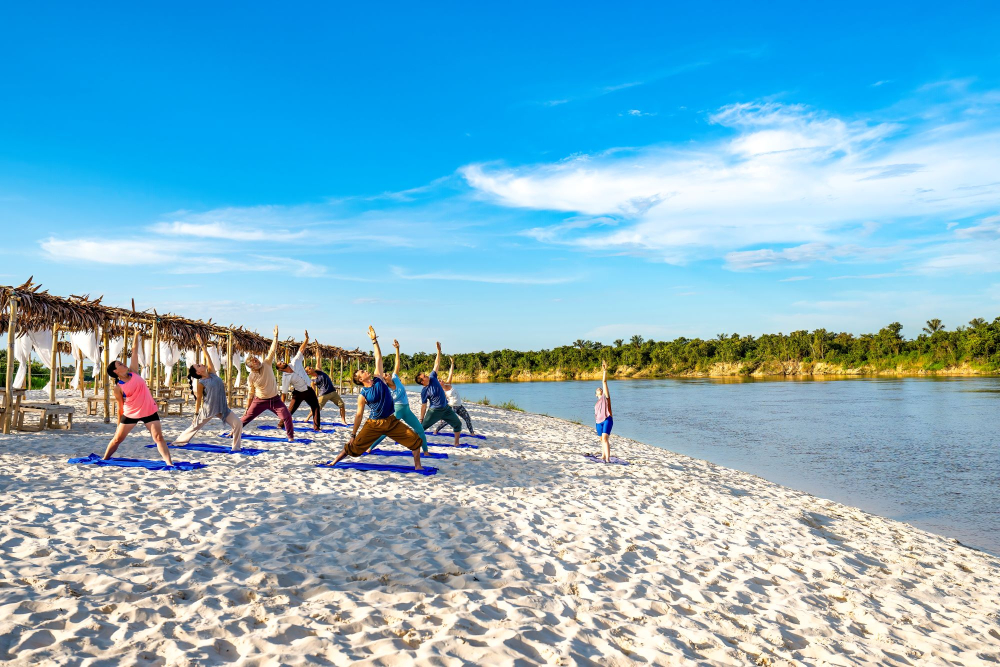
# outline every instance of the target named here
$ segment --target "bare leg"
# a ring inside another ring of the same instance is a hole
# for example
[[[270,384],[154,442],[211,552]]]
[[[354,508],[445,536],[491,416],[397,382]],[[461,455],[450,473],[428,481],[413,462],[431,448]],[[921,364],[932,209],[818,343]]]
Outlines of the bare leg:
[[[609,434],[605,433],[601,435],[602,449],[602,457],[605,462],[610,462],[610,449]]]
[[[460,434],[459,432],[455,432],[454,437],[454,444],[457,448],[460,444]]]
[[[414,460],[415,470],[423,470],[421,463],[420,456],[420,448],[412,451],[413,456]]]
[[[160,421],[157,421],[146,424],[161,456],[168,465],[173,465],[168,447],[162,433],[162,425]]]
[[[119,445],[135,427],[135,424],[127,424],[119,423],[114,436],[107,446],[106,451],[103,457],[103,460],[107,460],[113,456]]]
[[[334,461],[332,462],[331,466],[334,466],[342,460],[348,455],[346,446],[338,455]]]
[[[341,418],[341,423],[347,424],[345,423],[347,423],[345,406],[342,403],[339,407],[339,410]]]

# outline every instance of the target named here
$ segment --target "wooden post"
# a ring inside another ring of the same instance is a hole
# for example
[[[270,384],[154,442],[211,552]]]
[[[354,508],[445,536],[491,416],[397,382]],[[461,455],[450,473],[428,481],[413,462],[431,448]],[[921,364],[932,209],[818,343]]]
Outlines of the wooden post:
[[[81,394],[81,398],[85,398],[85,379],[84,356],[82,350],[78,350],[78,357],[80,370],[79,387]]]
[[[5,382],[5,406],[1,429],[3,434],[9,434],[11,425],[14,402],[13,397],[13,369],[17,306],[17,296],[10,292],[10,311],[8,323],[9,328],[8,333]]]
[[[109,379],[106,375],[106,370],[110,362],[109,353],[109,338],[108,331],[109,321],[105,320],[102,332],[103,336],[103,366],[100,370],[103,377],[102,384],[103,388],[104,408],[104,423],[110,423],[110,407],[109,384]]]
[[[233,387],[233,338],[231,330],[227,332],[227,354],[226,377],[226,396],[228,397],[232,395]]]
[[[151,374],[151,378],[153,382],[154,392],[154,396],[159,396],[160,392],[159,371],[157,360],[158,336],[158,317],[154,309],[154,317],[152,326],[150,358],[147,358],[147,367],[151,366],[153,370]]]
[[[50,374],[49,393],[50,403],[56,404],[56,388],[57,378],[56,369],[58,338],[58,324],[53,324],[52,335],[52,346],[50,352]]]

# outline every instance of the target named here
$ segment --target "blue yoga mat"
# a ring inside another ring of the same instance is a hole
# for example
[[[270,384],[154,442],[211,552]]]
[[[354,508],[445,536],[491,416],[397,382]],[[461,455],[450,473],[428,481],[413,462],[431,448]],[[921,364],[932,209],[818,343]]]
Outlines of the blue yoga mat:
[[[374,464],[352,461],[342,461],[335,466],[330,465],[330,462],[319,464],[315,467],[320,467],[336,469],[346,469],[370,471],[379,471],[403,473],[413,473],[427,476],[436,474],[439,469],[427,465],[420,470],[415,470],[412,466],[380,464]]]
[[[321,426],[347,427],[349,425],[343,423],[335,422],[326,422],[320,421]],[[293,420],[294,423],[308,424],[312,424],[312,421],[308,420]]]
[[[436,433],[425,431],[426,435],[430,436],[434,436],[445,437],[443,436],[453,437],[455,432],[449,432],[441,431],[440,433]],[[480,439],[486,439],[486,436],[479,434],[472,435],[472,434],[462,433],[459,435],[462,437],[470,437]]]
[[[284,430],[277,426],[273,425],[262,425],[255,427],[259,430]],[[317,432],[325,433],[337,433],[336,429],[322,429]],[[317,431],[310,429],[304,429],[308,432],[312,433],[316,433]]]
[[[245,440],[269,442],[287,442],[287,438],[281,438],[277,437],[252,435],[243,434],[240,440]],[[292,442],[303,444],[311,444],[313,441],[309,439],[297,438]],[[226,434],[219,434],[218,437],[223,438],[232,439]]]
[[[90,464],[105,467],[141,468],[151,470],[178,470],[187,471],[208,467],[204,464],[199,462],[174,461],[174,466],[168,466],[163,460],[147,460],[113,457],[105,461],[96,454],[92,453],[86,457],[72,458],[67,461],[71,464]]]
[[[218,445],[206,443],[189,443],[185,445],[168,445],[172,449],[179,449],[211,453],[234,454],[239,454],[247,456],[255,456],[270,451],[265,449],[243,448],[237,452],[233,452],[230,446]],[[147,448],[156,448],[155,444],[151,445],[146,445]]]
[[[592,454],[583,454],[584,458],[591,463],[604,463],[603,459],[600,456]],[[624,465],[630,465],[629,461],[613,456],[612,455],[609,462],[611,464]]]
[[[390,450],[377,449],[373,450],[369,450],[365,455],[382,456],[412,456],[411,452],[407,450]],[[449,458],[447,454],[430,452],[432,453],[421,454],[421,458],[444,459]]]
[[[478,445],[476,445],[465,443],[461,443],[457,445],[451,444],[432,442],[427,442],[429,448],[434,447],[459,448],[463,448],[478,449]]]

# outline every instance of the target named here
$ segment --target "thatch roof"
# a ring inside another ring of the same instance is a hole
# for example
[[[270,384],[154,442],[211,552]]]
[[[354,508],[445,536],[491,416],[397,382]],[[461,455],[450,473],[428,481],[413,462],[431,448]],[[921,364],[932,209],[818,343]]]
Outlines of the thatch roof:
[[[171,314],[158,314],[155,310],[136,311],[133,302],[131,310],[101,304],[103,296],[92,300],[88,295],[65,298],[51,295],[31,278],[18,287],[0,286],[0,331],[8,328],[10,295],[16,295],[18,302],[16,329],[18,333],[39,330],[48,330],[58,323],[60,331],[77,332],[96,332],[106,323],[109,335],[114,336],[130,335],[138,328],[144,336],[150,336],[155,321],[159,340],[173,343],[183,349],[195,347],[198,334],[208,344],[217,344],[224,350],[227,336],[232,333],[234,350],[246,354],[250,353],[263,354],[270,346],[271,340],[255,332],[232,325],[224,327],[209,321],[194,320]],[[336,346],[320,345],[324,358],[365,359],[370,356],[357,350],[349,352]],[[299,342],[287,341],[278,346],[293,346],[292,353],[298,348]],[[309,353],[315,353],[311,342]]]

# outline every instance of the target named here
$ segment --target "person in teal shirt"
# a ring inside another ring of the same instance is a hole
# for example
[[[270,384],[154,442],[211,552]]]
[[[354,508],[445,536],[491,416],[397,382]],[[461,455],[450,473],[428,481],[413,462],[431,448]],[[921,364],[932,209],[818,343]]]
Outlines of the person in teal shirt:
[[[400,346],[398,340],[393,339],[393,345],[395,352],[395,365],[392,373],[384,373],[383,378],[391,391],[394,409],[394,415],[412,428],[422,440],[422,450],[424,454],[428,453],[427,438],[419,420],[409,407],[406,390],[398,375],[400,370]],[[369,451],[373,450],[386,436],[382,436],[374,443]]]

